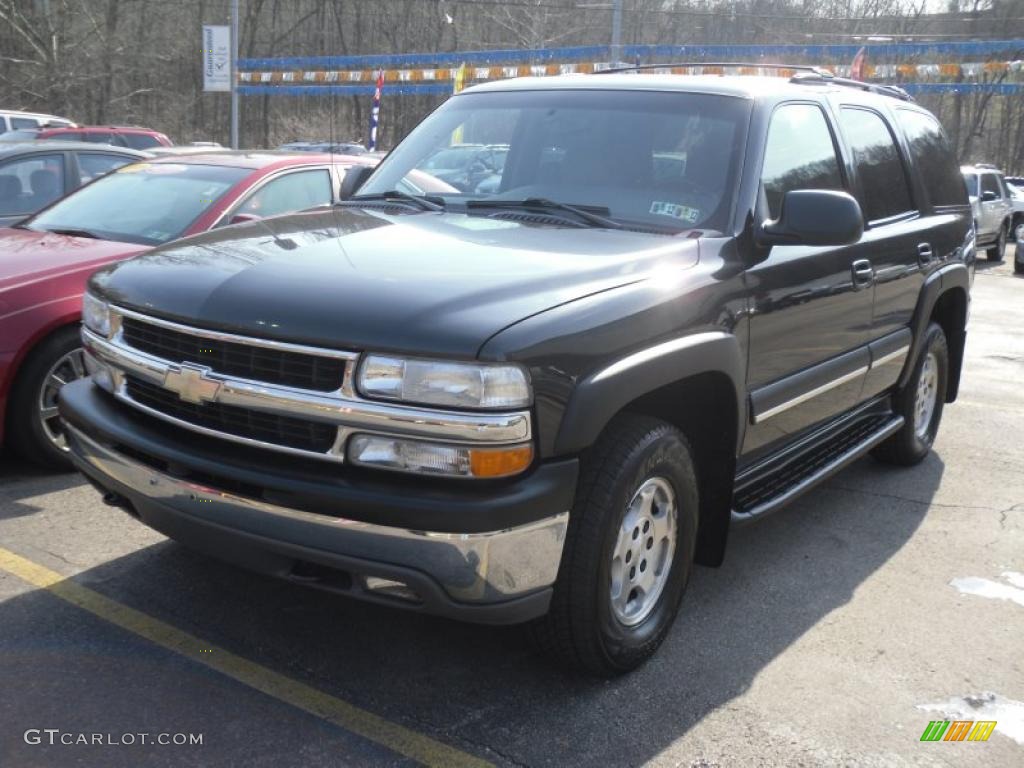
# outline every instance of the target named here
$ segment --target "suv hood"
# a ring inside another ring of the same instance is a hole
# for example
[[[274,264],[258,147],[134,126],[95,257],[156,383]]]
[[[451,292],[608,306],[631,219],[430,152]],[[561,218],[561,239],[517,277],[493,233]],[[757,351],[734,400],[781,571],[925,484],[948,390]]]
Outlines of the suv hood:
[[[474,357],[487,338],[521,319],[585,296],[647,278],[655,267],[684,268],[697,263],[698,241],[692,238],[584,228],[540,226],[454,213],[384,213],[378,210],[341,207],[263,220],[221,229],[188,238],[103,270],[92,278],[93,289],[116,304],[196,326],[326,347]]]

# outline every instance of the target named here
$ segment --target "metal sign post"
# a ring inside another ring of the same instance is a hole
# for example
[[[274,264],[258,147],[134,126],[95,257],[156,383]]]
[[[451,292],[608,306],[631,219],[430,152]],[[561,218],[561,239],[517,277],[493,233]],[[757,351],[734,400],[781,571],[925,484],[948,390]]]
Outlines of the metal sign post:
[[[239,148],[239,106],[237,84],[238,77],[237,70],[239,43],[239,18],[238,10],[239,0],[231,0],[231,60],[230,64],[231,92],[231,146],[234,150]]]

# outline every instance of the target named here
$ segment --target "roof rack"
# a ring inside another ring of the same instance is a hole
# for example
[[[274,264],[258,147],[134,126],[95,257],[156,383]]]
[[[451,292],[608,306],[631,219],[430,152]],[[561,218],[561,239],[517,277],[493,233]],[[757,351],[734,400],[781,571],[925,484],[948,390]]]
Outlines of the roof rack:
[[[864,91],[894,98],[904,101],[914,101],[910,94],[900,86],[869,83],[849,78],[838,77],[828,73],[823,74],[817,73],[799,73],[790,78],[790,82],[798,84],[828,84],[854,88]]]
[[[685,67],[742,67],[772,69],[788,69],[800,72],[806,72],[819,75],[823,77],[832,77],[833,73],[828,70],[812,65],[754,62],[725,62],[688,61],[684,62],[673,62],[658,64],[629,65],[600,70],[596,70],[593,74],[603,74]]]
[[[689,61],[657,64],[631,65],[595,71],[593,74],[604,74],[687,67],[732,67],[789,70],[795,71],[789,82],[797,84],[827,84],[853,88],[906,101],[914,101],[907,91],[897,86],[869,83],[848,78],[838,77],[830,70],[812,65],[754,62],[722,62]]]

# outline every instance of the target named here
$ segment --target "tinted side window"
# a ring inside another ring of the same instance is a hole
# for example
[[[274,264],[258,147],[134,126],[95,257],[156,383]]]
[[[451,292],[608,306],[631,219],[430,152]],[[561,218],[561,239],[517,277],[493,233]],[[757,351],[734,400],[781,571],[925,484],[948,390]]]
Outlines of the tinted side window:
[[[906,173],[893,137],[887,125],[877,113],[861,109],[843,108],[840,112],[840,122],[843,132],[852,151],[862,193],[861,203],[866,221],[870,222],[909,212],[915,209],[911,199]]]
[[[310,170],[291,173],[270,181],[246,199],[244,203],[237,209],[236,213],[266,217],[332,203],[331,177],[327,170]]]
[[[36,155],[12,161],[0,166],[0,212],[7,214],[34,213],[63,195],[64,187],[64,161],[61,153],[51,155]]]
[[[966,204],[961,174],[954,155],[937,120],[928,115],[900,108],[897,112],[897,119],[905,134],[916,169],[920,175],[933,205],[938,206]]]
[[[762,183],[771,218],[779,217],[784,192],[801,189],[843,189],[843,182],[831,133],[824,115],[819,107],[806,104],[782,105],[773,115],[767,138],[764,163],[762,171]]]
[[[34,129],[39,128],[39,124],[37,120],[29,118],[25,118],[11,117],[10,119],[11,125],[13,129]]]
[[[114,135],[111,133],[100,133],[90,132],[84,134],[83,139],[88,142],[94,143],[111,144],[115,144]]]
[[[127,146],[136,149],[145,149],[160,146],[160,142],[153,136],[146,134],[139,134],[127,133],[120,135]]]
[[[61,132],[45,136],[46,140],[82,141],[84,134],[76,132]]]
[[[981,186],[982,192],[993,192],[997,197],[1002,197],[1001,192],[996,175],[991,173],[985,173],[981,175]]]
[[[84,184],[99,176],[133,161],[132,158],[116,155],[87,152],[78,154],[81,182]]]
[[[0,116],[0,134],[7,132],[7,118],[1,115]]]
[[[977,174],[969,173],[962,175],[969,195],[976,197],[979,195],[979,180]]]

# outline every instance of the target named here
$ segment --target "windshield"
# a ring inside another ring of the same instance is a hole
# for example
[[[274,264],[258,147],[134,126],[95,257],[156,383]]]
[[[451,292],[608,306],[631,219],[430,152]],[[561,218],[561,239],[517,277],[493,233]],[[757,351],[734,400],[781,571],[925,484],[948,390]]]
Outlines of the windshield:
[[[55,231],[72,230],[86,232],[103,239],[151,245],[163,243],[181,236],[195,220],[234,185],[250,173],[249,169],[229,167],[172,163],[138,163],[125,166],[73,193],[28,221],[25,225],[28,229]]]
[[[547,200],[606,211],[608,217],[621,223],[678,230],[698,227],[725,230],[750,103],[738,98],[704,94],[616,90],[472,92],[452,99],[422,122],[380,166],[356,196],[379,194],[408,185],[411,171],[433,174],[457,189],[457,193],[440,195],[446,202]]]

